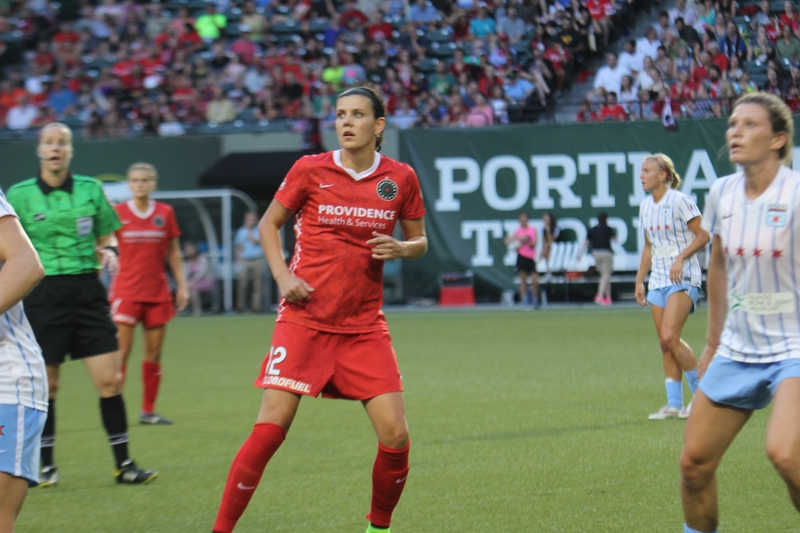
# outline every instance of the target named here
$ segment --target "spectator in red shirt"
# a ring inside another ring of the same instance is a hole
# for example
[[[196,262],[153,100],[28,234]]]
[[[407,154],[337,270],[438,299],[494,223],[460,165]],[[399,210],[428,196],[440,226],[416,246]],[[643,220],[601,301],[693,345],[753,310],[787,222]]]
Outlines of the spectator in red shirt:
[[[606,96],[606,103],[601,107],[600,117],[602,121],[625,121],[628,119],[626,110],[617,102],[617,97],[615,92],[608,92]]]
[[[791,1],[785,0],[783,4],[784,6],[784,12],[780,16],[780,23],[784,26],[789,26],[793,30],[798,30],[800,27],[800,15]]]
[[[39,41],[37,44],[37,49],[32,61],[32,64],[37,75],[50,74],[55,70],[56,58],[51,52],[47,41]]]
[[[345,3],[345,8],[341,15],[340,20],[341,26],[345,26],[350,18],[355,18],[360,27],[366,26],[369,21],[368,17],[363,12],[358,9],[355,0],[347,0]]]
[[[248,66],[252,65],[256,53],[258,49],[252,38],[251,31],[253,30],[248,26],[243,24],[239,26],[240,33],[240,37],[230,45],[230,51],[236,54],[238,54],[243,64]]]
[[[699,55],[700,62],[693,68],[691,75],[692,80],[698,84],[709,78],[708,72],[708,68],[712,63],[710,54],[706,51],[701,51]]]
[[[593,110],[591,102],[587,100],[581,101],[581,106],[580,110],[576,114],[576,120],[579,122],[596,122],[600,120],[596,112]]]
[[[79,34],[72,29],[71,23],[65,21],[60,24],[60,31],[53,36],[52,40],[57,47],[61,47],[65,43],[69,43],[73,45],[77,45],[80,39]]]
[[[562,90],[566,76],[566,72],[565,68],[568,64],[570,60],[569,52],[564,48],[563,43],[559,40],[554,40],[551,45],[544,53],[544,58],[550,61],[553,70],[556,77],[556,90]]]
[[[711,62],[717,66],[718,66],[721,72],[726,72],[728,68],[729,58],[725,54],[721,53],[719,45],[717,42],[710,42],[707,48],[708,52],[711,56]]]

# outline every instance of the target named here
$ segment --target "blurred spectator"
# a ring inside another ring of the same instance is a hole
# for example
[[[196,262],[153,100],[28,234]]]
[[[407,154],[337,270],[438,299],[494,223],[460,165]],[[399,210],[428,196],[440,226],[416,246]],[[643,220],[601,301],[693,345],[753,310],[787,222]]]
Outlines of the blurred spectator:
[[[184,255],[184,263],[186,283],[189,288],[193,314],[199,317],[202,313],[202,307],[201,294],[212,291],[214,287],[214,274],[210,263],[205,254],[201,253],[193,242],[186,242],[183,247]]]
[[[505,124],[509,123],[508,110],[508,105],[502,85],[496,85],[492,87],[492,93],[490,103],[491,104],[494,116],[494,123]]]
[[[391,116],[391,121],[393,125],[399,129],[408,129],[415,126],[419,119],[417,111],[411,108],[408,98],[404,98],[399,101],[399,106]]]
[[[695,52],[699,51],[702,41],[697,30],[693,26],[686,24],[683,18],[680,17],[675,20],[675,26],[678,38],[682,41]]]
[[[624,51],[619,54],[618,61],[619,68],[623,70],[624,74],[631,74],[632,71],[641,72],[643,67],[644,56],[645,55],[637,51],[636,43],[635,39],[625,40],[624,47]]]
[[[676,21],[680,17],[687,26],[694,26],[697,22],[697,14],[694,7],[687,5],[687,0],[675,0],[675,7],[669,10],[669,17],[672,24],[677,26]]]
[[[629,116],[634,120],[654,120],[661,117],[654,112],[652,101],[650,103],[650,92],[646,90],[640,90],[638,94],[639,97],[637,101],[632,103],[629,109]]]
[[[623,67],[618,64],[618,58],[616,53],[609,51],[606,55],[606,64],[598,69],[594,82],[594,86],[595,90],[602,89],[606,92],[613,92],[618,93],[620,88],[621,79],[626,73]],[[640,45],[637,42],[637,47]]]
[[[784,25],[781,29],[782,38],[777,42],[775,55],[778,60],[794,63],[800,60],[800,41],[793,35],[792,27],[788,25]]]
[[[436,9],[428,0],[416,0],[410,8],[408,12],[408,20],[412,22],[423,24],[428,24],[436,21],[439,17],[438,11]]]
[[[158,126],[158,135],[164,137],[179,136],[185,134],[185,129],[182,123],[178,121],[174,114],[168,110],[164,115],[163,119]]]
[[[6,116],[6,128],[13,130],[20,130],[27,129],[34,126],[35,121],[39,115],[39,111],[36,107],[29,103],[29,98],[27,94],[23,94],[18,97],[16,104],[10,107]]]
[[[592,107],[592,103],[588,100],[583,100],[580,105],[580,110],[576,114],[576,118],[577,122],[595,122],[599,121],[599,117],[595,112]]]
[[[637,50],[645,56],[650,57],[655,60],[658,54],[658,47],[661,46],[657,31],[652,25],[646,29],[645,35],[637,40]]]
[[[494,124],[494,113],[492,108],[483,94],[476,92],[471,96],[475,103],[469,110],[466,116],[464,125],[468,127],[482,127]]]
[[[194,23],[194,27],[199,35],[204,41],[209,42],[213,41],[219,38],[221,34],[221,30],[227,26],[227,19],[225,15],[217,12],[217,7],[215,3],[211,2],[206,4],[206,12],[198,17]],[[107,1],[114,1],[112,0],[104,0]]]
[[[496,24],[494,19],[489,14],[488,5],[484,2],[479,2],[479,7],[476,16],[471,19],[470,24],[470,31],[473,37],[479,39],[486,39],[491,34],[496,34]]]
[[[254,212],[247,212],[244,218],[243,225],[236,232],[234,237],[235,249],[235,260],[239,270],[237,289],[236,307],[238,312],[244,312],[247,305],[246,299],[248,285],[252,279],[252,289],[250,301],[250,311],[255,312],[261,312],[263,305],[262,294],[263,274],[265,264],[263,251],[260,242],[258,228],[258,215]]]
[[[511,43],[515,43],[521,39],[526,34],[526,25],[524,21],[519,18],[517,8],[512,5],[507,9],[507,16],[498,22],[497,27],[497,33],[507,36]]]
[[[675,32],[677,31],[672,24],[672,21],[668,12],[666,11],[661,11],[658,16],[658,23],[654,27],[657,33],[657,37],[660,41],[664,41],[665,34],[667,31],[671,31]]]
[[[212,87],[213,99],[207,103],[205,117],[208,122],[225,123],[233,121],[236,116],[236,110],[234,102],[226,97],[221,87],[216,85]]]
[[[603,121],[627,121],[627,114],[625,110],[617,101],[616,93],[612,92],[609,92],[606,97],[606,103],[601,107],[600,118]]]

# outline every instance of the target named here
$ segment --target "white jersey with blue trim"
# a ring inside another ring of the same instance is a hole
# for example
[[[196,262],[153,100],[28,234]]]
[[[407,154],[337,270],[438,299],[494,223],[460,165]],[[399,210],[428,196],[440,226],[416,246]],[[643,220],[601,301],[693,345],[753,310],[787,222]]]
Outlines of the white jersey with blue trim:
[[[652,262],[648,288],[652,290],[674,285],[669,276],[669,272],[674,263],[674,258],[686,249],[696,236],[688,227],[689,221],[701,215],[699,209],[690,196],[673,189],[669,189],[658,203],[654,202],[652,195],[648,195],[640,205],[639,222],[651,244]],[[700,287],[702,274],[697,255],[695,254],[683,263],[683,284]]]
[[[0,315],[0,404],[18,405],[43,411],[48,410],[48,388],[45,364],[41,351],[24,311],[22,302],[18,302],[7,311]],[[16,214],[0,190],[0,217],[11,216],[16,217]]]
[[[767,363],[800,357],[800,292],[797,268],[800,264],[800,244],[796,240],[800,233],[800,203],[800,174],[782,165],[773,182],[763,194],[753,201],[746,198],[743,171],[718,179],[711,188],[702,227],[721,239],[725,260],[728,312],[718,354],[736,361],[748,363]]]

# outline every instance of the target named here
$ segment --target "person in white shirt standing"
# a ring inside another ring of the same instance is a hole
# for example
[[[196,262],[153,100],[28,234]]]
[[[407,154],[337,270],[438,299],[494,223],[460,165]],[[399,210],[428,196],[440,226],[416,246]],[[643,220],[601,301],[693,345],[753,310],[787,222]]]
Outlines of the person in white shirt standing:
[[[38,467],[41,435],[47,415],[48,401],[48,386],[44,360],[29,323],[24,313],[21,301],[44,277],[44,269],[33,246],[23,230],[13,209],[0,190],[0,290],[0,438],[0,521],[0,533],[13,533],[16,519],[22,507],[28,488],[38,484]]]
[[[689,417],[691,402],[686,409],[683,403],[682,376],[684,372],[693,395],[698,387],[697,361],[690,347],[681,338],[682,330],[690,314],[694,312],[699,297],[702,273],[696,253],[709,242],[709,233],[701,227],[702,216],[694,201],[687,195],[678,191],[681,181],[670,158],[660,153],[649,156],[643,161],[640,179],[644,190],[650,194],[640,205],[640,227],[644,230],[645,244],[635,286],[635,295],[639,304],[644,306],[650,303],[662,353],[667,400],[667,405],[649,416],[650,420],[658,420]],[[647,295],[645,298],[644,277],[650,272]]]
[[[794,129],[791,110],[776,96],[762,92],[746,94],[737,101],[728,122],[726,137],[731,162],[742,167],[742,171],[717,180],[710,190],[702,226],[713,235],[707,283],[709,302],[707,344],[699,363],[701,381],[685,431],[684,445],[681,457],[681,492],[685,521],[684,533],[716,533],[719,520],[716,471],[724,453],[755,410],[773,403],[766,438],[766,454],[786,484],[792,503],[800,511],[800,380],[800,289],[797,278],[800,254],[797,236],[800,232],[800,174],[790,169]]]

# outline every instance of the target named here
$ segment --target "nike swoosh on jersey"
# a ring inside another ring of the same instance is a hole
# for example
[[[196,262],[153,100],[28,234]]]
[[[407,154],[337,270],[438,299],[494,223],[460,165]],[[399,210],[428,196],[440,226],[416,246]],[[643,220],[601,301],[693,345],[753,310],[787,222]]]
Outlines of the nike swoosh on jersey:
[[[255,486],[247,486],[240,482],[237,486],[239,489],[244,490],[253,490],[257,487]]]
[[[328,188],[334,186],[334,184],[320,184],[320,188]]]

